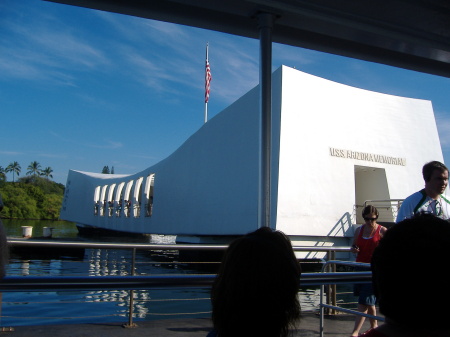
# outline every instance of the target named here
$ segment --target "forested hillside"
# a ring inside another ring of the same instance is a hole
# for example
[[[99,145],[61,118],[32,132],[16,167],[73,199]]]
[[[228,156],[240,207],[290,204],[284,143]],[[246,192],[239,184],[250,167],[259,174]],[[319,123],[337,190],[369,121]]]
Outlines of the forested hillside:
[[[15,182],[7,182],[0,180],[0,192],[2,196],[4,207],[0,214],[0,218],[40,219],[47,219],[56,220],[58,219],[64,193],[64,185],[60,184],[38,176],[28,176],[19,179]]]

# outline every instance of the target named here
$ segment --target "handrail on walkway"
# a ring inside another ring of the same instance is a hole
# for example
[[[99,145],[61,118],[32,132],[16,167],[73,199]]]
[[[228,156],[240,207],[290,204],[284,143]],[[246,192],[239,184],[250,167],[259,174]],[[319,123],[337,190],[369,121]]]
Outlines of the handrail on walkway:
[[[42,276],[12,277],[7,275],[0,283],[0,292],[28,291],[63,290],[71,290],[75,291],[84,290],[95,290],[118,289],[125,290],[173,288],[178,288],[183,287],[187,288],[200,287],[204,288],[212,285],[215,275],[213,274],[205,275],[164,275],[142,276],[92,276],[74,277],[60,276],[56,277]],[[323,326],[324,308],[331,308],[354,314],[362,314],[355,311],[328,305],[323,303],[323,285],[371,282],[371,272],[323,272],[319,273],[302,273],[300,282],[301,286],[321,285],[320,302],[320,327],[321,337],[323,337]],[[128,327],[135,326],[132,322],[132,311],[130,311],[129,320]],[[348,265],[348,262],[336,261],[329,261],[328,264],[341,262]],[[376,316],[376,319],[382,320],[382,318]],[[373,317],[369,315],[363,315],[367,317]]]
[[[320,285],[320,337],[324,337],[324,321],[325,309],[328,309],[332,312],[339,311],[351,314],[363,316],[369,318],[375,319],[380,321],[384,321],[384,318],[380,316],[375,316],[367,314],[357,311],[340,307],[336,303],[336,289],[335,285],[329,286],[327,294],[327,300],[329,300],[331,292],[333,295],[334,301],[331,305],[323,303],[324,293],[324,289],[325,283]],[[346,261],[334,260],[329,261],[325,262],[322,268],[322,273],[326,274],[326,270],[332,266],[335,270],[336,265],[341,265],[345,266],[370,268],[370,264],[366,263]],[[346,282],[348,283],[365,283],[372,282],[372,271],[361,271],[359,272],[342,272],[336,274],[344,274],[349,275],[356,274],[360,277],[356,277],[352,282]]]
[[[140,276],[60,276],[56,277],[44,276],[6,276],[0,283],[0,291],[12,292],[17,291],[67,290],[97,290],[114,289],[129,290],[133,289],[138,290],[145,290],[159,288],[174,288],[185,287],[190,288],[211,287],[216,274],[205,274],[203,275],[162,275]],[[368,282],[370,279],[368,272],[349,272],[347,273],[302,273],[300,282],[301,286],[315,286],[325,284],[336,284],[359,283]]]
[[[136,249],[157,250],[193,250],[200,251],[225,250],[229,245],[181,244],[156,244],[134,243],[102,243],[44,240],[28,240],[8,238],[8,245],[23,247],[29,246],[46,247],[106,249],[132,249],[132,276],[101,276],[75,277],[69,276],[49,277],[43,276],[35,277],[31,276],[23,277],[5,277],[0,284],[0,290],[9,292],[20,291],[64,290],[98,290],[113,289],[130,290],[130,297],[135,289],[143,290],[159,288],[202,287],[210,287],[213,282],[215,275],[168,275],[134,276]],[[323,308],[345,311],[335,306],[337,300],[329,297],[332,293],[335,297],[336,291],[327,291],[327,302],[335,305],[323,304],[323,286],[327,285],[332,289],[338,284],[371,282],[371,272],[363,272],[327,273],[323,271],[331,265],[342,264],[351,265],[355,263],[334,260],[336,252],[350,252],[351,248],[347,246],[294,246],[293,250],[297,252],[327,252],[327,261],[324,266],[321,273],[303,273],[301,277],[301,286],[321,286],[320,308],[321,312],[321,332],[323,328]],[[129,316],[129,326],[134,326],[132,319],[133,314],[132,301],[130,301]]]
[[[50,247],[82,248],[101,249],[136,249],[159,250],[225,250],[229,245],[205,244],[157,244],[135,243],[98,243],[79,241],[65,241],[61,240],[55,241],[51,239],[49,240],[27,240],[11,238],[8,238],[8,245],[22,247],[27,246]],[[312,251],[321,252],[350,252],[351,248],[348,246],[293,246],[293,251],[304,252],[308,252]]]

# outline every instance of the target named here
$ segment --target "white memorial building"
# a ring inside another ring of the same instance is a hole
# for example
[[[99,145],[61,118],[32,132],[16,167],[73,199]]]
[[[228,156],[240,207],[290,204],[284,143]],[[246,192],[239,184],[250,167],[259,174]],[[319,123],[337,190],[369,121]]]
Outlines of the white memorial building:
[[[273,75],[272,104],[271,222],[273,226],[289,235],[295,245],[347,245],[353,234],[353,225],[363,222],[360,213],[365,202],[372,203],[380,209],[380,222],[394,222],[399,200],[424,187],[421,171],[423,164],[434,159],[444,162],[431,101],[389,95],[356,88],[314,76],[282,65]],[[99,174],[70,170],[60,218],[75,222],[82,228],[99,228],[132,233],[176,235],[180,241],[217,243],[254,230],[258,227],[259,143],[260,124],[259,89],[255,87],[205,124],[171,155],[155,165],[130,175]]]

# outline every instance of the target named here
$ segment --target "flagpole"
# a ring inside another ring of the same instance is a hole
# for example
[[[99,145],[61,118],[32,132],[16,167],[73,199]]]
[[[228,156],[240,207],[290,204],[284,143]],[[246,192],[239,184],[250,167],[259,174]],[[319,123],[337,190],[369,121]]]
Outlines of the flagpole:
[[[208,104],[210,87],[211,75],[208,57],[209,42],[206,45],[206,55],[205,74],[205,108],[204,119],[204,123],[206,123],[208,119]]]

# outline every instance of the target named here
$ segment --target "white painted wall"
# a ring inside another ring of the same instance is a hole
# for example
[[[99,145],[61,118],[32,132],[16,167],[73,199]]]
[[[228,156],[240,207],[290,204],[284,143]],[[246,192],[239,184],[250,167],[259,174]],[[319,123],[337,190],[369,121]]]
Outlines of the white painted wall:
[[[423,187],[421,172],[422,165],[431,160],[443,160],[431,102],[377,93],[344,85],[304,73],[287,67],[283,67],[280,157],[277,228],[293,235],[327,235],[345,212],[351,212],[355,201],[355,165],[372,167],[385,168],[390,198],[403,198]],[[395,157],[406,158],[406,166],[391,165],[368,161],[330,156],[330,147]]]
[[[151,173],[155,173],[153,213],[151,217],[141,217],[137,219],[93,216],[92,198],[96,184],[104,185],[106,178],[111,185],[125,179],[115,180],[112,175],[102,175],[88,176],[79,172],[69,171],[68,186],[70,181],[70,195],[61,213],[62,218],[80,223],[133,232],[168,234],[237,235],[257,229],[258,196],[259,110],[259,92],[255,88],[205,124],[170,156],[156,165],[136,174],[127,176],[125,180],[137,180],[141,177],[146,177]]]

